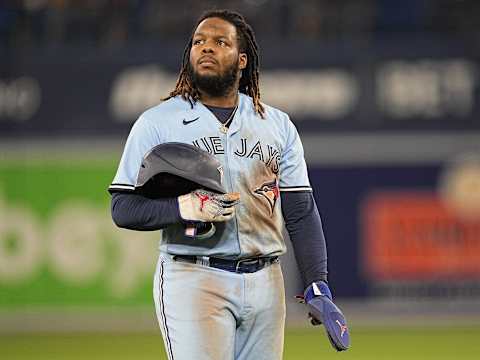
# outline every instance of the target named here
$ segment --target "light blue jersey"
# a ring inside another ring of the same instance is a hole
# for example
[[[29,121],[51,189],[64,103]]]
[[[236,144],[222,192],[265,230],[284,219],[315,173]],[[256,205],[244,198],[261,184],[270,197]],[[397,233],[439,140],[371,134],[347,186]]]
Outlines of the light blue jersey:
[[[265,104],[265,120],[255,112],[252,99],[248,96],[240,93],[238,107],[231,124],[227,131],[212,112],[198,100],[192,109],[190,103],[178,96],[170,99],[144,112],[134,124],[127,140],[117,173],[109,189],[115,191],[133,191],[143,157],[150,149],[159,144],[167,142],[182,142],[195,145],[212,154],[223,164],[224,174],[223,183],[228,192],[239,192],[241,204],[237,205],[235,218],[225,223],[216,223],[217,231],[211,238],[201,240],[185,236],[185,230],[182,224],[174,224],[164,229],[160,247],[161,251],[169,254],[211,256],[233,259],[281,255],[286,249],[282,233],[284,225],[280,204],[279,191],[311,191],[302,145],[297,130],[286,113]]]

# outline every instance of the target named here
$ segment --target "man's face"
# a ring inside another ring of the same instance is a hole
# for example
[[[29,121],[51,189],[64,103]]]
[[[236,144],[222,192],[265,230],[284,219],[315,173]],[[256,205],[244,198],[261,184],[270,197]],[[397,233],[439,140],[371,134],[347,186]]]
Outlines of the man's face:
[[[238,48],[237,33],[235,26],[219,18],[207,18],[200,23],[196,29],[193,37],[190,55],[189,73],[193,83],[203,91],[212,96],[223,96],[235,85],[239,75],[239,71],[247,66],[247,57],[245,53],[240,53]]]

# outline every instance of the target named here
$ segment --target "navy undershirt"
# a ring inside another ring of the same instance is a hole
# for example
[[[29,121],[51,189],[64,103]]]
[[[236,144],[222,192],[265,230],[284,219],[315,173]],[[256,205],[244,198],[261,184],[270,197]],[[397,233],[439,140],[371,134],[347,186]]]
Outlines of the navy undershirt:
[[[234,107],[225,108],[207,105],[205,105],[217,118],[222,124],[223,124],[228,121],[230,117],[235,109]]]
[[[303,282],[305,287],[316,281],[322,280],[327,282],[327,250],[320,217],[312,192],[281,192],[281,202],[282,212],[290,238]],[[150,199],[134,193],[117,192],[112,194],[111,211],[113,220],[117,226],[128,229],[146,231],[162,229],[172,224],[182,222],[176,198]],[[217,117],[223,123],[228,120],[235,108],[222,108],[207,106]]]

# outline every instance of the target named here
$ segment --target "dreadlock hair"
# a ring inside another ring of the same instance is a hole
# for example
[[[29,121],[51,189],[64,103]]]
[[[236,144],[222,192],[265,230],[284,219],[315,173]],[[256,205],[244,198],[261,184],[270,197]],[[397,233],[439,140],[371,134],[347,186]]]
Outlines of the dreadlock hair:
[[[198,101],[200,97],[199,89],[193,84],[188,72],[190,53],[193,41],[193,36],[198,25],[204,20],[208,18],[219,18],[228,22],[235,26],[237,33],[237,38],[239,51],[246,54],[248,59],[246,68],[242,70],[242,74],[239,84],[239,91],[250,96],[253,100],[255,111],[264,119],[264,108],[260,101],[259,76],[259,64],[258,47],[253,30],[242,15],[236,12],[227,10],[210,10],[201,15],[194,28],[188,43],[184,50],[181,69],[175,88],[164,100],[180,95],[184,99],[189,101],[192,107],[196,101]]]

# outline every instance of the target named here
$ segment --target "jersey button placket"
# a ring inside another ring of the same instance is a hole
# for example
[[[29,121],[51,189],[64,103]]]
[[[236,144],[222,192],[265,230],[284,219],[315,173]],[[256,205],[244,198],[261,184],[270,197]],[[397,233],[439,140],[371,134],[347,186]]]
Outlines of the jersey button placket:
[[[228,185],[231,191],[235,191],[233,186],[233,182],[231,173],[230,168],[230,146],[229,148],[230,142],[230,138],[234,136],[237,131],[232,132],[231,129],[225,127],[226,131],[219,130],[223,133],[224,146],[225,168],[226,178],[228,178]],[[240,253],[242,252],[239,236],[238,230],[238,226],[237,213],[234,217],[235,225],[235,232],[236,232],[238,248]],[[232,122],[232,124],[235,120],[236,113]],[[236,206],[241,206],[241,198],[240,200],[240,204]]]

